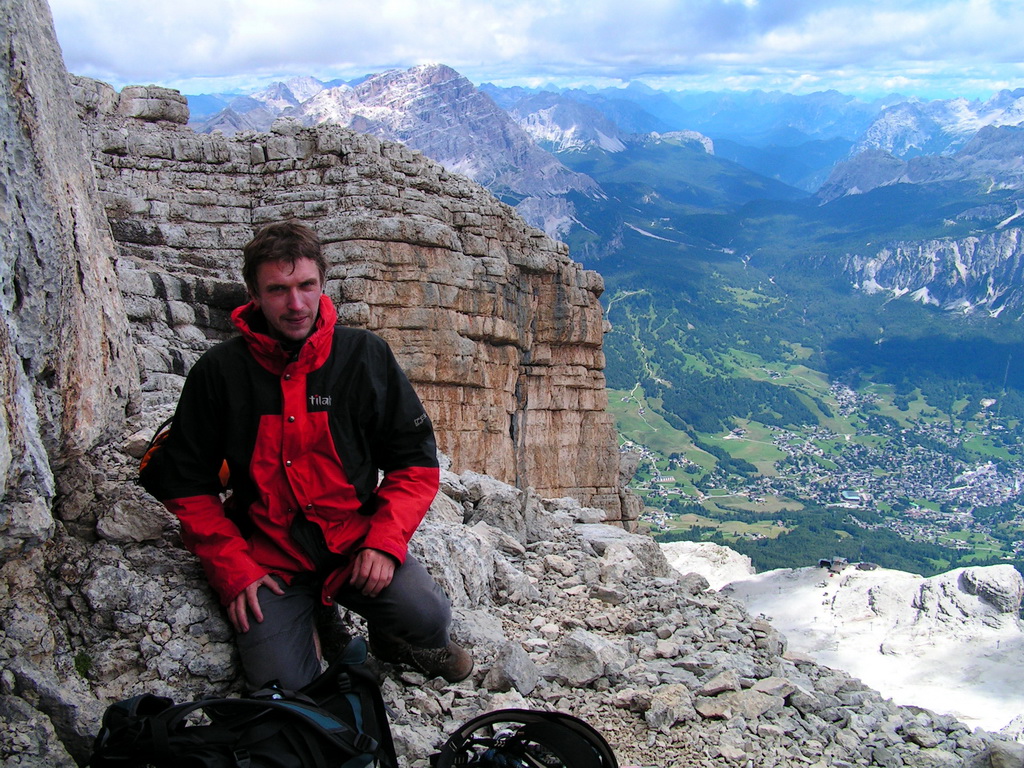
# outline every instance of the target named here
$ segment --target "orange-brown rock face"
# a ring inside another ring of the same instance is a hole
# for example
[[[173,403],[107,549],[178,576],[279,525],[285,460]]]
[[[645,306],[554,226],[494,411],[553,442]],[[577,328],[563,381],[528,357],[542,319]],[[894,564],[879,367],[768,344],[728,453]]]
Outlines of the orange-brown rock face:
[[[181,125],[181,96],[165,89],[126,89],[120,94],[94,81],[78,80],[76,92],[93,145],[100,188],[122,254],[117,268],[143,358],[144,389],[153,403],[171,407],[183,374],[210,342],[228,332],[227,312],[244,299],[239,277],[240,248],[261,224],[291,218],[307,222],[321,235],[330,264],[327,288],[346,324],[368,328],[389,340],[434,420],[441,447],[458,470],[473,469],[550,497],[571,496],[606,510],[611,521],[623,519],[618,483],[618,454],[613,422],[605,410],[601,277],[569,259],[567,247],[532,228],[480,186],[401,146],[332,125],[306,129],[285,120],[269,134],[198,135]]]

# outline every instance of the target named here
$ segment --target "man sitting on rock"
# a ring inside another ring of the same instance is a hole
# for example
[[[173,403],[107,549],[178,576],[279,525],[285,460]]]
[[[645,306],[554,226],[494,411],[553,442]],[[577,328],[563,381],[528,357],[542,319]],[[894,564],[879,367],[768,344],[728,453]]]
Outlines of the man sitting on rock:
[[[251,300],[231,314],[240,336],[214,346],[197,361],[187,377],[158,466],[159,498],[181,521],[183,542],[200,560],[235,629],[246,680],[254,689],[274,680],[292,690],[309,682],[321,671],[315,617],[319,606],[339,604],[366,617],[371,651],[383,661],[409,664],[428,675],[454,682],[468,677],[474,665],[468,653],[449,640],[450,601],[406,547],[437,492],[439,472],[432,424],[385,341],[369,332],[336,326],[336,308],[323,292],[327,264],[314,231],[293,222],[266,226],[244,249],[243,276]],[[227,471],[230,494],[223,503],[222,467]]]

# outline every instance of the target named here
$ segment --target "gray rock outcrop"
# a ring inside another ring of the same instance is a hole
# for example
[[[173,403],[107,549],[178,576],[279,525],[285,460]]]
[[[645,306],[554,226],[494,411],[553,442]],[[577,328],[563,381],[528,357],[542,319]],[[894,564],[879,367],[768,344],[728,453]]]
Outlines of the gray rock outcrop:
[[[843,270],[857,288],[867,293],[885,292],[960,313],[986,313],[994,317],[1006,312],[1019,316],[1024,309],[1024,295],[1020,290],[1024,260],[1024,232],[1018,227],[1008,227],[998,232],[986,235],[889,244],[870,255],[849,255],[843,259]]]
[[[50,506],[61,489],[62,472],[72,470],[76,461],[100,441],[118,432],[130,397],[139,389],[134,360],[129,348],[128,325],[112,264],[114,245],[95,195],[95,186],[60,56],[45,5],[4,2],[1,28],[7,65],[0,86],[0,132],[5,160],[0,176],[0,219],[4,227],[3,261],[0,265],[0,382],[5,408],[0,424],[0,553],[5,559],[45,542],[54,533]]]

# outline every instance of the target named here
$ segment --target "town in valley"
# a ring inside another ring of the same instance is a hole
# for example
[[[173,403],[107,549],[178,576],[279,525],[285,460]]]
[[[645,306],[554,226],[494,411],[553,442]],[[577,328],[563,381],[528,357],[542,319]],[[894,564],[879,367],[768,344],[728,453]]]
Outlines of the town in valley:
[[[981,401],[969,420],[954,420],[923,409],[900,414],[883,395],[832,383],[827,394],[837,416],[829,425],[817,424],[798,430],[747,422],[711,439],[734,457],[747,459],[757,470],[747,474],[724,471],[715,459],[686,440],[685,433],[674,433],[680,447],[671,450],[673,430],[646,404],[640,391],[610,393],[622,434],[621,451],[633,454],[639,465],[631,486],[645,501],[644,521],[655,534],[692,529],[715,530],[735,539],[773,537],[785,530],[785,512],[808,505],[851,511],[859,526],[889,529],[908,541],[937,544],[983,560],[1024,558],[1024,447],[1017,423],[1001,418],[997,399]]]

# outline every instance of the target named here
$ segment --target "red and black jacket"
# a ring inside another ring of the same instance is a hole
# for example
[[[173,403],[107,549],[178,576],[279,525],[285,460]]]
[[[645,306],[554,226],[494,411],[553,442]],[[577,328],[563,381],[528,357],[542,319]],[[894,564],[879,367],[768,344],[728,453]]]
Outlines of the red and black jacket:
[[[385,341],[367,331],[334,326],[337,316],[331,301],[322,295],[316,329],[295,354],[265,333],[265,319],[252,303],[236,309],[231,318],[242,335],[213,347],[196,362],[185,382],[161,461],[161,501],[181,520],[183,541],[200,559],[209,580],[224,604],[270,571],[286,577],[317,568],[313,558],[292,533],[298,517],[316,524],[331,554],[346,556],[361,548],[379,549],[403,563],[410,539],[437,492],[439,472],[432,423]],[[230,474],[230,504],[243,516],[245,531],[225,513],[219,469],[226,460]],[[325,578],[324,601],[344,581],[344,568],[337,568]]]

